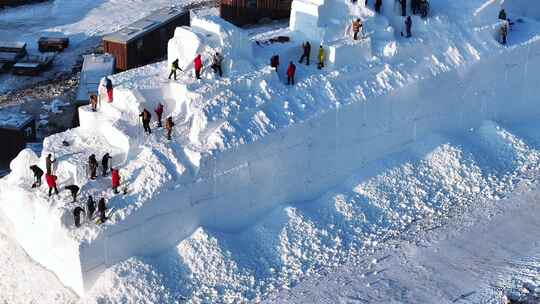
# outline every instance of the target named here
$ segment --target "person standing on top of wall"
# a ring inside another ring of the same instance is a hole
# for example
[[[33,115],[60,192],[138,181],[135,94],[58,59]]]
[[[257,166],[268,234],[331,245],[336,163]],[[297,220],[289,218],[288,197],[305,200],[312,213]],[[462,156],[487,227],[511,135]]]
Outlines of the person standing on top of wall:
[[[412,36],[411,32],[412,24],[412,20],[411,16],[407,16],[405,20],[406,33],[406,37],[408,38]]]
[[[106,81],[106,86],[108,102],[111,103],[113,102],[113,85],[111,80],[107,77],[105,77]]]
[[[102,162],[101,160],[102,166],[102,175],[104,178],[107,174],[107,173],[109,166],[109,159],[113,159],[112,158],[109,153],[106,153],[102,158]]]
[[[156,114],[157,115],[158,127],[162,127],[162,116],[164,108],[164,107],[162,103],[158,103],[158,104],[154,110],[154,111]]]
[[[53,188],[55,193],[57,195],[58,195],[58,191],[56,182],[57,178],[57,176],[50,174],[46,174],[45,176],[47,184],[49,188],[48,196],[50,197],[52,193]]]
[[[52,159],[52,154],[48,154],[46,158],[46,173],[50,175],[52,174],[52,165],[57,161]]]
[[[411,10],[413,15],[415,15],[419,13],[420,5],[419,0],[411,0]]]
[[[279,63],[280,65],[279,59],[279,55],[276,54],[272,56],[270,62],[270,66],[275,69],[276,73],[278,71]]]
[[[139,115],[142,119],[142,123],[144,128],[144,132],[148,134],[151,134],[150,124],[151,116],[150,112],[146,109],[144,109]]]
[[[296,67],[291,60],[290,62],[287,69],[287,85],[294,85],[294,79],[296,68]]]
[[[41,186],[41,179],[44,172],[36,165],[32,165],[31,167],[30,165],[30,170],[32,171],[34,175],[35,181],[32,185],[32,188],[39,187]]]
[[[171,116],[170,116],[166,119],[165,128],[167,132],[167,139],[170,140],[171,140],[171,136],[172,130],[175,124],[174,123]]]
[[[182,70],[179,66],[179,61],[180,60],[176,59],[172,62],[171,66],[171,70],[170,73],[168,77],[168,79],[171,79],[171,76],[175,75],[174,76],[174,80],[177,80],[177,70],[183,71]]]
[[[508,29],[508,23],[507,21],[503,21],[499,30],[500,32],[501,39],[501,43],[504,45],[506,45],[507,41]]]
[[[381,11],[382,4],[382,0],[375,0],[374,8],[375,8],[376,13],[380,13]]]
[[[212,64],[211,68],[213,69],[214,73],[218,73],[219,76],[222,77],[222,62],[224,58],[223,57],[219,52],[216,52],[213,57],[212,60]]]
[[[302,63],[304,59],[307,59],[305,64],[309,66],[310,58],[311,45],[310,45],[309,41],[306,41],[306,42],[302,44],[303,53],[299,61],[299,63]]]
[[[501,8],[500,13],[499,11],[498,19],[503,20],[507,20],[507,15],[505,10],[503,9],[505,8]]]
[[[363,27],[363,24],[360,18],[358,18],[352,22],[353,39],[356,40],[358,40],[358,33],[362,31]]]
[[[118,192],[118,188],[120,185],[120,181],[121,179],[119,174],[119,170],[113,168],[111,172],[112,172],[112,188],[114,193],[116,194],[120,193]]]
[[[89,156],[88,163],[90,173],[90,177],[93,181],[94,180],[97,178],[97,173],[98,163],[95,154],[92,154]]]
[[[196,79],[201,79],[200,76],[201,71],[203,66],[202,63],[201,55],[199,53],[194,60],[194,64],[195,74]]]
[[[404,17],[406,16],[406,2],[408,1],[404,0],[399,0],[399,2],[401,10],[401,16]]]
[[[73,211],[74,220],[75,224],[76,227],[80,227],[81,223],[81,218],[80,214],[85,212],[83,208],[79,206],[77,206]]]
[[[322,45],[320,45],[318,53],[318,69],[322,69],[324,66],[325,53],[324,49]]]
[[[88,211],[87,215],[88,217],[88,219],[92,219],[92,217],[96,209],[96,205],[94,200],[92,196],[90,194],[89,196],[86,205],[86,207]]]
[[[95,94],[91,94],[89,99],[90,101],[91,108],[93,112],[96,112],[97,108],[97,102],[98,104],[97,96]]]

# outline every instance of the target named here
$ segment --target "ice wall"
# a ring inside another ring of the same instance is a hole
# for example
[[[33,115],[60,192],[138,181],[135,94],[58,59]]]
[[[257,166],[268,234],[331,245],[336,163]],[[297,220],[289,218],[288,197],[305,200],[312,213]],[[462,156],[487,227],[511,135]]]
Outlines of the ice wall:
[[[184,70],[193,69],[193,61],[198,54],[202,55],[203,61],[205,66],[209,66],[214,52],[220,52],[224,57],[222,68],[225,73],[235,72],[236,73],[243,73],[249,71],[252,64],[244,58],[253,58],[252,45],[246,33],[241,29],[216,16],[208,16],[202,17],[192,14],[191,23],[191,27],[180,27],[175,30],[174,37],[168,42],[168,62],[170,66],[174,60],[179,59],[179,65]]]
[[[452,132],[478,127],[484,120],[511,121],[534,119],[540,114],[540,105],[536,100],[540,90],[536,84],[540,76],[533,72],[540,68],[540,42],[534,42],[529,48],[518,48],[484,60],[462,70],[449,71],[434,78],[422,80],[384,96],[361,103],[343,105],[305,122],[269,135],[253,143],[203,159],[197,180],[177,185],[174,190],[163,192],[122,223],[113,226],[88,246],[80,249],[82,280],[88,287],[106,267],[134,255],[152,254],[178,243],[200,225],[231,231],[238,231],[278,203],[313,199],[368,163],[403,149],[418,138],[433,132]]]

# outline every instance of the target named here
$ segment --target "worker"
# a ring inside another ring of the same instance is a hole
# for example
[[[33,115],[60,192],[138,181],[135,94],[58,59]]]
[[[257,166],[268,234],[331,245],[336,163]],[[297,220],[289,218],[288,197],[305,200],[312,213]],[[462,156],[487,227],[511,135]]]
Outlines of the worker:
[[[32,188],[39,187],[41,186],[41,180],[43,173],[44,173],[42,169],[41,169],[36,165],[31,165],[30,168],[34,175],[35,180],[33,184],[32,183]]]
[[[88,219],[92,219],[92,217],[94,213],[96,208],[96,204],[92,196],[90,194],[89,196],[86,204],[87,212]]]
[[[499,13],[498,19],[499,18],[501,20],[507,20],[507,15],[505,10],[503,9],[505,8],[502,8]]]
[[[376,13],[381,13],[382,1],[383,0],[375,0],[374,8],[375,8]]]
[[[151,116],[150,112],[146,109],[143,109],[143,110],[139,115],[141,118],[144,130],[145,133],[150,134],[151,134],[150,124]]]
[[[105,200],[102,196],[98,202],[98,210],[100,218],[100,222],[103,223],[105,222],[107,218],[106,217],[106,209],[107,211]]]
[[[109,153],[106,153],[102,158],[102,162],[101,160],[102,166],[102,175],[104,178],[107,174],[107,173],[109,166],[109,160],[112,159],[112,158]]]
[[[275,69],[276,73],[278,71],[279,63],[280,65],[279,59],[279,55],[276,54],[272,56],[270,62],[270,66]]]
[[[77,206],[73,211],[75,225],[76,227],[80,227],[81,223],[81,218],[80,214],[85,212],[83,208],[79,206]]]
[[[158,127],[162,127],[162,116],[164,108],[163,104],[162,103],[158,103],[157,107],[154,110],[154,111],[156,114],[157,115]]]
[[[216,52],[212,58],[212,64],[211,68],[213,69],[214,73],[218,73],[219,76],[222,77],[222,62],[224,58],[223,57],[219,52]]]
[[[118,192],[118,188],[120,185],[120,179],[121,179],[119,174],[119,170],[117,169],[112,169],[112,188],[114,193],[116,194],[120,193]]]
[[[180,60],[176,59],[172,62],[171,66],[171,70],[170,73],[168,77],[168,79],[171,79],[171,76],[175,75],[174,76],[174,80],[177,80],[177,70],[183,71],[182,70],[179,66],[179,61]]]
[[[45,174],[46,181],[49,188],[48,196],[50,197],[52,193],[52,190],[54,190],[55,194],[58,195],[58,191],[56,182],[57,178],[57,176],[49,174]]]
[[[203,67],[202,62],[201,56],[199,53],[194,60],[194,66],[196,79],[201,79],[200,76],[202,68]]]
[[[363,29],[363,24],[359,17],[357,19],[352,22],[353,38],[354,40],[358,40],[358,33],[362,31]]]
[[[106,82],[106,88],[107,92],[108,102],[111,103],[113,102],[113,84],[110,78],[106,77],[105,76]]]
[[[412,36],[411,32],[412,24],[412,20],[411,16],[407,16],[405,20],[406,33],[406,37],[408,38]]]
[[[500,28],[501,43],[504,45],[506,45],[507,41],[508,29],[508,22],[504,20]]]
[[[399,0],[399,2],[401,9],[401,16],[405,17],[406,15],[406,0]]]
[[[172,117],[169,116],[166,120],[165,127],[165,128],[167,132],[167,139],[170,140],[171,140],[171,136],[172,130],[174,126],[174,121],[173,123]]]
[[[98,163],[95,154],[91,154],[89,157],[88,162],[89,174],[91,179],[94,180],[97,178],[97,173]]]
[[[71,194],[73,199],[73,202],[76,202],[77,200],[77,195],[80,189],[77,185],[67,185],[69,186],[65,186],[65,189],[70,191]]]
[[[53,162],[54,163],[57,161],[54,159],[52,159],[52,154],[49,153],[46,158],[46,174],[52,175]]]
[[[91,110],[94,112],[96,112],[97,108],[97,102],[98,104],[97,96],[95,94],[91,94],[90,96],[90,100]]]
[[[291,60],[287,69],[287,85],[294,85],[294,79],[296,68],[296,67]]]
[[[302,44],[303,53],[299,61],[299,63],[302,63],[305,58],[306,60],[306,65],[308,65],[309,67],[310,57],[311,46],[308,40],[306,42]]]
[[[320,45],[318,53],[318,69],[322,69],[324,66],[324,62],[325,54],[324,49],[322,45]]]

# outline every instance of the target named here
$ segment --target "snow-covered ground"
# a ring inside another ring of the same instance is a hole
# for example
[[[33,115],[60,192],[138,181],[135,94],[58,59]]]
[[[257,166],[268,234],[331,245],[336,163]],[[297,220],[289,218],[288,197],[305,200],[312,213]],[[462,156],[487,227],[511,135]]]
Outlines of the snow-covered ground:
[[[0,40],[26,42],[28,51],[32,54],[39,54],[37,42],[40,36],[56,36],[67,37],[71,40],[69,47],[55,59],[53,70],[39,77],[12,76],[11,74],[0,75],[0,94],[47,79],[52,78],[58,73],[69,73],[81,54],[89,52],[98,46],[103,35],[113,32],[147,15],[154,10],[171,5],[184,6],[190,4],[205,2],[201,0],[79,0],[75,1],[69,0],[55,0],[41,3],[0,10]]]
[[[498,238],[497,230],[490,227],[508,219],[489,220],[494,212],[506,211],[500,200],[521,187],[536,193],[526,185],[540,169],[538,125],[524,123],[540,116],[537,102],[540,59],[538,16],[532,13],[514,25],[507,48],[496,42],[498,2],[478,0],[432,2],[432,16],[425,21],[414,17],[413,39],[400,37],[402,18],[395,16],[391,3],[386,3],[381,17],[369,10],[336,0],[323,4],[324,14],[314,16],[318,30],[292,31],[288,28],[238,30],[214,17],[196,17],[192,31],[178,30],[169,47],[170,62],[178,57],[185,71],[176,82],[166,81],[167,65],[164,61],[114,76],[115,100],[94,113],[83,107],[80,111],[81,127],[46,138],[41,158],[26,150],[12,163],[13,174],[0,181],[1,208],[6,217],[6,248],[20,253],[21,249],[8,240],[16,239],[33,259],[43,264],[85,301],[121,303],[154,302],[231,303],[261,300],[273,292],[296,285],[307,277],[345,265],[359,264],[366,255],[393,263],[374,254],[399,238],[433,241],[445,248],[479,238],[470,232],[457,235],[449,222],[446,234],[425,236],[410,229],[447,221],[449,216],[465,224],[477,222]],[[61,185],[76,183],[82,188],[81,196],[104,196],[117,211],[105,225],[87,224],[75,230],[67,192],[49,200],[44,192],[29,190],[28,164],[42,163],[47,152],[58,156],[57,174]],[[298,59],[303,39],[321,39],[331,53],[362,51],[360,59],[350,55],[348,65],[331,58],[323,70],[298,64],[296,87],[286,87],[282,76],[286,62]],[[82,164],[90,153],[100,155],[111,151],[114,166],[119,168],[128,188],[127,195],[112,195],[107,177],[90,182]],[[144,106],[151,111],[159,100],[176,122],[174,139],[169,143],[158,128],[151,136],[143,136],[137,115]],[[213,50],[225,53],[225,77],[219,80],[206,68],[201,81],[193,80],[190,64],[194,54],[202,51],[206,67]],[[342,33],[353,16],[364,17],[368,40],[352,44]],[[259,46],[253,42],[277,35],[291,35],[291,43]],[[283,62],[277,74],[267,67],[269,57],[278,52]],[[30,280],[15,278],[14,285],[47,279],[51,274],[42,270]],[[52,285],[49,296],[75,299],[75,295]],[[533,252],[537,242],[523,243],[523,256]],[[394,267],[399,278],[409,276],[411,269]],[[512,259],[523,257],[501,250],[501,257]],[[425,296],[442,292],[435,282]],[[453,249],[447,258],[459,258],[463,253]],[[429,249],[416,259],[421,266]],[[510,16],[515,20],[517,8],[510,6]],[[426,259],[425,265],[435,265],[438,259]],[[37,266],[21,263],[21,271]],[[400,252],[406,258],[413,248]],[[535,225],[524,218],[522,225]],[[475,215],[468,223],[468,211]],[[25,260],[19,253],[14,259]]]

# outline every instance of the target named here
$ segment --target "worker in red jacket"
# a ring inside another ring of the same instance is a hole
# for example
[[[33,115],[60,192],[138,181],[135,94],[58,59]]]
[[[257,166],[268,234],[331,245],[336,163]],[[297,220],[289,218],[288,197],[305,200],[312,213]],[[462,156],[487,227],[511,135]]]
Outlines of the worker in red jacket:
[[[48,196],[50,197],[52,194],[52,190],[54,189],[56,195],[58,195],[58,191],[56,182],[57,178],[57,176],[50,174],[46,174],[45,176],[47,184],[49,188]]]
[[[294,79],[296,68],[296,67],[291,60],[290,62],[287,71],[287,85],[291,84],[294,85]]]
[[[112,187],[115,194],[118,194],[118,188],[120,185],[120,177],[118,169],[112,169]]]
[[[158,126],[158,127],[162,127],[162,116],[164,107],[162,103],[159,103],[155,109],[154,110],[157,116]]]
[[[201,56],[199,53],[196,58],[194,60],[195,75],[197,79],[200,79],[200,74],[202,67],[202,61]]]

